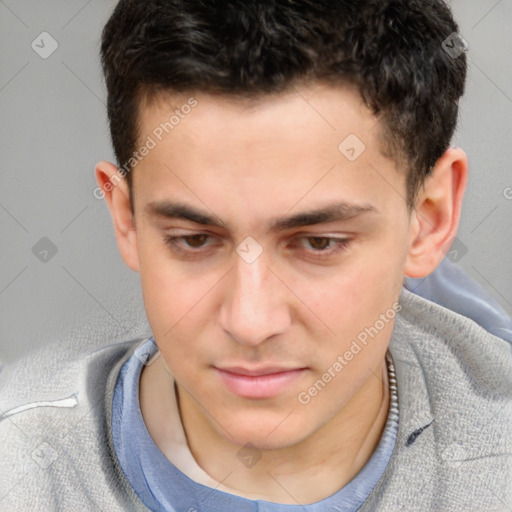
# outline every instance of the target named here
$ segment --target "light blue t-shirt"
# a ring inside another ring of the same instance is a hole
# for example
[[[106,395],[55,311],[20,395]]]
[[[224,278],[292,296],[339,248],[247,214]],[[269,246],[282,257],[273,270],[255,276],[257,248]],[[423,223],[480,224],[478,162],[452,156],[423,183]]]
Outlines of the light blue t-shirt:
[[[246,499],[196,482],[179,470],[158,448],[150,436],[144,423],[139,404],[139,380],[143,364],[141,354],[148,358],[158,350],[153,337],[151,337],[131,357],[124,363],[117,380],[113,400],[112,423],[114,447],[124,473],[138,496],[148,508],[156,512],[182,511],[187,512],[320,512],[335,511],[340,512],[357,510],[366,499],[382,476],[388,464],[395,444],[398,427],[398,405],[396,393],[396,382],[392,365],[388,373],[390,381],[390,409],[383,434],[376,450],[361,471],[344,487],[326,499],[307,505],[276,504],[267,501]]]

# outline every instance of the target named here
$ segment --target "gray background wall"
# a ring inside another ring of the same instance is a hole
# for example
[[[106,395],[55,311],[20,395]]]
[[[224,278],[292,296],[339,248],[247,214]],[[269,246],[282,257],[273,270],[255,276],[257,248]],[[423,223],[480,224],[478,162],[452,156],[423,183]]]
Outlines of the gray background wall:
[[[127,268],[119,255],[106,205],[93,197],[95,163],[103,158],[115,162],[109,139],[105,110],[105,95],[98,56],[100,32],[116,2],[112,0],[0,0],[0,112],[2,126],[0,200],[1,257],[0,278],[0,360],[9,361],[42,344],[53,343],[89,345],[93,349],[112,342],[150,334],[144,311],[138,275]],[[459,129],[454,142],[468,153],[470,163],[470,176],[458,237],[462,247],[457,264],[489,291],[508,313],[512,314],[512,89],[512,0],[458,0],[451,3],[463,37],[469,44],[469,76],[466,94],[462,102]]]

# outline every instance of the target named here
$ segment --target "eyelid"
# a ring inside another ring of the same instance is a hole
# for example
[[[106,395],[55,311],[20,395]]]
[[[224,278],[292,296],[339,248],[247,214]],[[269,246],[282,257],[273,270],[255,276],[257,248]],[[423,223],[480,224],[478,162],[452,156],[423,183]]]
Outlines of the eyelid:
[[[335,240],[344,240],[349,241],[354,235],[335,233],[300,232],[288,237],[292,239],[317,238],[329,238]],[[183,238],[203,235],[212,238],[218,237],[221,235],[205,231],[191,231],[178,228],[168,230],[165,234],[165,238],[172,237],[179,238]]]
[[[324,250],[318,250],[302,248],[307,257],[312,260],[319,262],[338,255],[349,249],[354,237],[342,236],[333,236],[330,234],[309,234],[303,232],[291,238],[298,241],[299,246],[301,241],[313,238],[327,239],[333,245],[330,249]],[[215,236],[205,232],[177,233],[174,229],[173,234],[169,233],[163,236],[164,242],[173,252],[184,255],[189,258],[200,258],[207,255],[208,248],[210,248],[216,244],[210,244],[196,248],[188,246],[184,247],[180,245],[179,241],[189,237],[201,236],[205,236],[210,239]]]

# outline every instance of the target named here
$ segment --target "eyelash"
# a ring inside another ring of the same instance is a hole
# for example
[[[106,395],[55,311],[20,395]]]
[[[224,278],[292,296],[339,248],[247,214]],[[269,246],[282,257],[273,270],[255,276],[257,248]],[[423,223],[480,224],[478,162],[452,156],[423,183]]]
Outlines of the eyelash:
[[[335,255],[347,249],[351,241],[350,239],[324,236],[315,236],[312,235],[308,236],[298,237],[301,239],[316,239],[332,241],[335,245],[331,250],[312,250],[313,257],[319,259]],[[184,249],[179,245],[179,241],[182,240],[198,237],[207,237],[211,238],[211,236],[205,233],[198,233],[181,236],[167,235],[164,236],[164,243],[176,251],[183,253],[187,253],[190,255],[199,255],[203,248],[188,248]]]

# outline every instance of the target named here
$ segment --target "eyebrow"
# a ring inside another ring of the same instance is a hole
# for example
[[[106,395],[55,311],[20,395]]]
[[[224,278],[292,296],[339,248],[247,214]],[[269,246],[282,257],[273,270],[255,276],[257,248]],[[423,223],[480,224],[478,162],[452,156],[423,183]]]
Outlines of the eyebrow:
[[[359,204],[342,201],[343,202],[332,203],[320,208],[302,212],[289,216],[278,217],[271,220],[267,227],[269,232],[277,232],[299,227],[338,221],[345,221],[367,213],[379,213],[373,205],[367,203]],[[148,203],[144,209],[150,217],[160,217],[170,219],[185,219],[200,224],[230,230],[229,225],[217,217],[181,202],[162,200]]]

